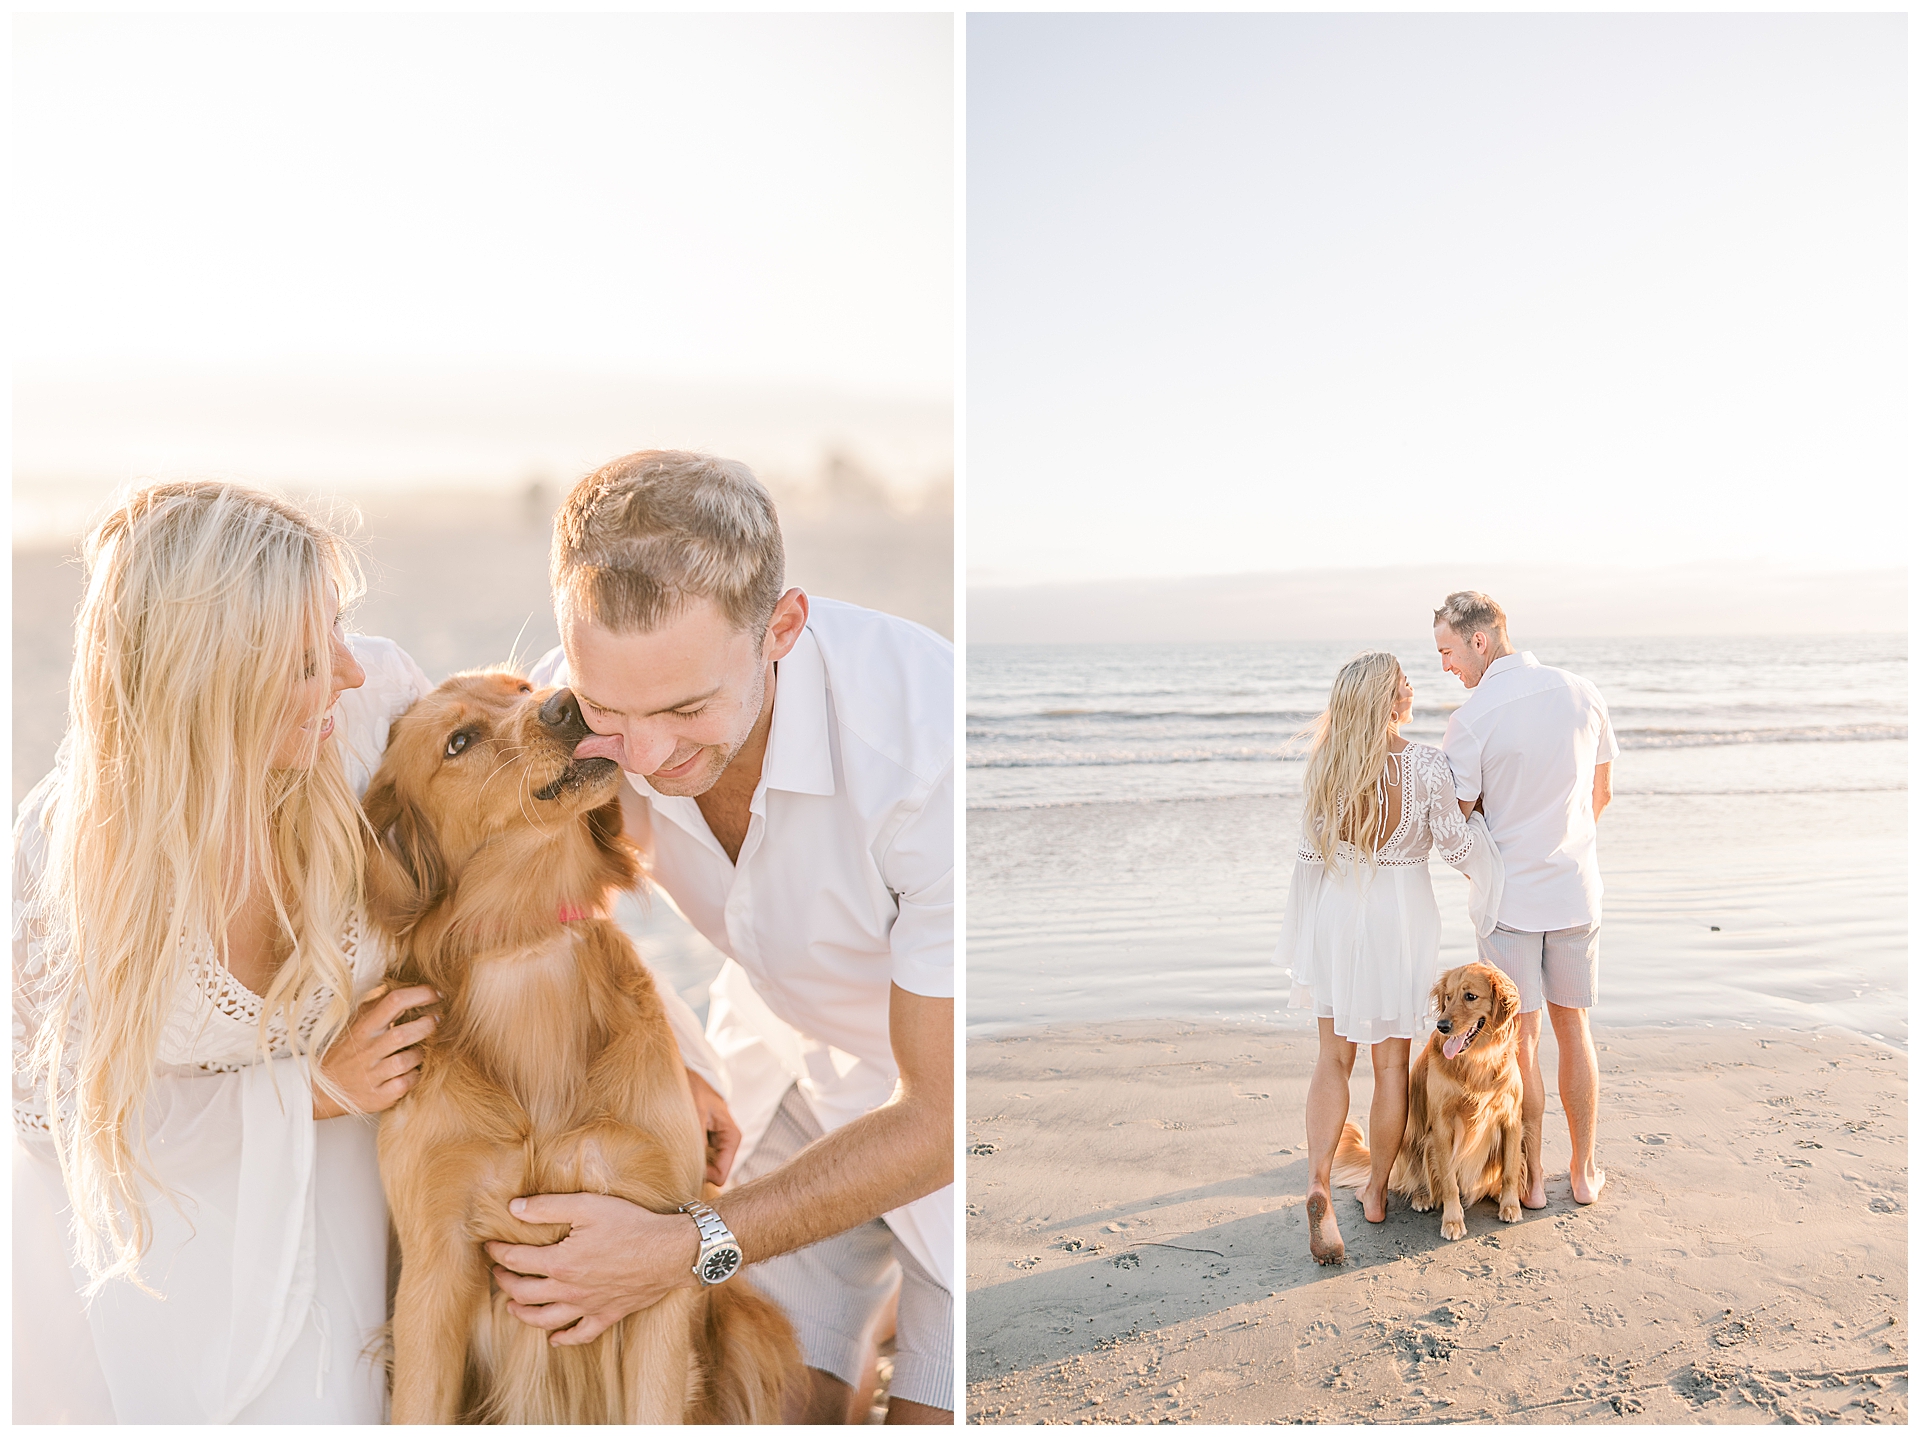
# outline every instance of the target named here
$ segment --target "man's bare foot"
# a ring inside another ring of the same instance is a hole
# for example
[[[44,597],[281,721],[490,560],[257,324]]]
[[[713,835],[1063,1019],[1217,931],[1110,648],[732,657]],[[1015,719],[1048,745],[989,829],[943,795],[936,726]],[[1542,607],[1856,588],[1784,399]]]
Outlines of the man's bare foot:
[[[1522,1206],[1533,1211],[1545,1208],[1548,1203],[1545,1185],[1544,1174],[1534,1174],[1527,1190],[1520,1199]]]
[[[1376,1224],[1384,1222],[1387,1210],[1387,1191],[1383,1188],[1377,1191],[1370,1185],[1361,1188],[1358,1194],[1366,1221]]]
[[[1344,1242],[1340,1236],[1329,1198],[1324,1192],[1314,1191],[1309,1193],[1307,1205],[1310,1247],[1314,1260],[1322,1265],[1343,1264],[1345,1256]]]
[[[1585,1205],[1596,1201],[1606,1182],[1606,1173],[1596,1167],[1585,1173],[1575,1170],[1570,1171],[1572,1196],[1577,1203]]]

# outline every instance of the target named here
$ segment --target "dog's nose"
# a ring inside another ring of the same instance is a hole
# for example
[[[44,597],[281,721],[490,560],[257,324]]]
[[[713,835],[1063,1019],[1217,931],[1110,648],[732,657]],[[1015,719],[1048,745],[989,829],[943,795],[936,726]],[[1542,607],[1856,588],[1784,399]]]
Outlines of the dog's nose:
[[[1442,1018],[1436,1022],[1436,1030],[1445,1035],[1450,1035],[1453,1026],[1450,1019]]]
[[[541,724],[552,731],[555,737],[571,746],[591,732],[581,715],[578,704],[569,688],[560,688],[541,705],[538,716]]]

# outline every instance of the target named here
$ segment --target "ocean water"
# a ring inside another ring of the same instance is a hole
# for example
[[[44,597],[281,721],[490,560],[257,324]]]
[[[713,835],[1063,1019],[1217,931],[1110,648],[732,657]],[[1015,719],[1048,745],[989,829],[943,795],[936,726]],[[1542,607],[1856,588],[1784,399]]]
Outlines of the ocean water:
[[[1272,963],[1298,825],[1306,727],[1323,704],[1334,671],[1364,644],[970,646],[967,675],[968,1023],[974,1032],[1161,1013],[1308,1025],[1287,1007],[1287,976]],[[1621,748],[1601,837],[1605,923],[1598,1021],[1841,1026],[1906,1041],[1907,658],[1903,635],[1838,638],[1586,639],[1532,644],[1538,659],[1588,676],[1605,696]],[[1427,646],[1397,649],[1417,692],[1408,737],[1436,744],[1464,691]],[[1436,861],[1432,872],[1444,919],[1443,965],[1471,957],[1462,880]]]

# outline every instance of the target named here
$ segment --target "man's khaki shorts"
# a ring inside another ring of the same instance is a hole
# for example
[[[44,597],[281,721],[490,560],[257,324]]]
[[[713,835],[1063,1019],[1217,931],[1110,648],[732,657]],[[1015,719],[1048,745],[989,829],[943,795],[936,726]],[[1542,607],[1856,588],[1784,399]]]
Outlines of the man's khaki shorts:
[[[1519,988],[1522,1014],[1538,1011],[1545,1001],[1562,1007],[1591,1008],[1596,1003],[1600,924],[1539,932],[1518,931],[1499,924],[1491,934],[1477,938],[1479,957],[1504,971]]]
[[[746,1272],[755,1287],[780,1305],[796,1329],[806,1363],[857,1388],[864,1374],[868,1333],[898,1280],[900,1291],[891,1395],[944,1410],[954,1410],[953,1295],[923,1268],[880,1218],[784,1256],[752,1263]],[[783,1164],[823,1133],[796,1087],[789,1089],[767,1132],[733,1182],[745,1182]]]

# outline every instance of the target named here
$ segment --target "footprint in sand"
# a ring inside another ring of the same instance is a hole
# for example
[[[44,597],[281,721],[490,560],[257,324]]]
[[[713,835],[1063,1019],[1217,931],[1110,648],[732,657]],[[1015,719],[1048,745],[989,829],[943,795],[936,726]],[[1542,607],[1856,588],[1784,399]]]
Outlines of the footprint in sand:
[[[1668,1133],[1644,1133],[1634,1135],[1639,1142],[1653,1147],[1671,1146],[1678,1146],[1672,1135]]]

